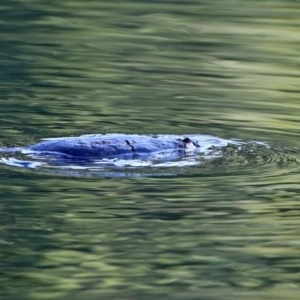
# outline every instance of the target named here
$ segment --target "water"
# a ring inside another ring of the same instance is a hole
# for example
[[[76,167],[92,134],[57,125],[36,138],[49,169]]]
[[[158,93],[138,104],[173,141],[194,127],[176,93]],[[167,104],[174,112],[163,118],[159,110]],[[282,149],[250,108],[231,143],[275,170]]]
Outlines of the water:
[[[300,251],[299,246],[299,86],[299,22],[300,6],[297,1],[248,1],[244,0],[188,1],[75,1],[10,1],[1,3],[0,79],[1,130],[0,139],[1,147],[29,145],[45,138],[97,133],[176,134],[202,134],[243,141],[263,143],[261,147],[247,147],[241,152],[228,148],[219,158],[180,168],[166,176],[97,176],[93,173],[73,171],[54,168],[47,172],[38,168],[29,169],[1,164],[0,225],[0,294],[2,299],[176,299],[298,299]],[[146,166],[141,172],[152,173]]]
[[[23,147],[0,148],[3,157],[0,159],[0,163],[12,166],[42,170],[52,168],[57,172],[66,171],[66,174],[74,174],[74,170],[83,170],[77,175],[83,175],[107,177],[127,177],[162,176],[174,175],[184,171],[185,167],[198,165],[202,167],[209,164],[214,169],[214,161],[224,156],[228,157],[228,150],[238,155],[242,155],[248,147],[251,152],[257,152],[261,147],[261,153],[265,152],[269,146],[267,144],[254,142],[246,143],[239,141],[222,139],[207,135],[139,135],[133,134],[129,135],[121,134],[94,134],[74,137],[47,138],[36,144]],[[198,174],[203,170],[197,169]],[[24,157],[23,161],[17,157]]]

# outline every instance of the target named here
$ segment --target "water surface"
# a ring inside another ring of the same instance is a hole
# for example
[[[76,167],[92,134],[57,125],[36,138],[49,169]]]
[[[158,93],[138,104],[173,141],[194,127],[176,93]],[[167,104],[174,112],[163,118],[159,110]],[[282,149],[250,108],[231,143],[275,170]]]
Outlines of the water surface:
[[[98,133],[175,134],[205,134],[227,139],[267,143],[269,147],[250,149],[240,152],[226,150],[221,157],[208,164],[184,167],[170,176],[113,177],[58,170],[43,172],[39,169],[27,169],[1,164],[0,225],[0,294],[3,299],[151,299],[159,297],[165,299],[298,299],[300,254],[299,243],[299,88],[299,25],[300,5],[295,1],[248,1],[244,0],[188,1],[59,1],[44,2],[31,0],[21,1],[14,0],[1,4],[0,78],[1,132],[0,138],[1,146],[18,146],[32,144],[42,138]]]

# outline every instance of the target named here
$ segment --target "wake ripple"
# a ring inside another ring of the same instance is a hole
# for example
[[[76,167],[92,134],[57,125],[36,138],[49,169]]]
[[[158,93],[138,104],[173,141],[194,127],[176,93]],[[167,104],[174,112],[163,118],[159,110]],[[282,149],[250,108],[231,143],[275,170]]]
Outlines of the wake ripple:
[[[33,153],[6,153],[0,160],[1,163],[7,166],[25,168],[69,176],[92,176],[115,177],[133,177],[164,176],[189,175],[226,174],[235,172],[249,172],[255,174],[261,171],[265,173],[271,171],[278,173],[293,172],[299,169],[299,149],[295,147],[291,148],[275,148],[266,143],[253,141],[249,142],[242,142],[238,140],[229,140],[217,138],[212,136],[196,135],[190,136],[201,145],[201,152],[170,161],[164,161],[163,156],[156,155],[147,159],[105,159],[90,161],[85,161],[70,159],[55,159],[51,157],[36,155]]]

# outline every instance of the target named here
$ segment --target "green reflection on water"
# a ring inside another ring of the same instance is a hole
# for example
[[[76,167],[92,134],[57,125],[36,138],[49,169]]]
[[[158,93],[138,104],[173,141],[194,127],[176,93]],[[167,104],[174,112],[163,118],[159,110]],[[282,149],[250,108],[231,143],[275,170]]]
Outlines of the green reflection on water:
[[[298,223],[298,201],[275,200],[269,193],[245,191],[241,185],[242,180],[232,184],[233,176],[218,176],[214,178],[188,178],[124,180],[117,179],[105,180],[66,179],[60,180],[55,177],[41,177],[37,186],[34,176],[27,178],[26,189],[20,181],[16,180],[14,193],[10,188],[1,209],[3,247],[1,252],[5,257],[6,270],[0,282],[6,286],[13,286],[28,293],[34,298],[53,298],[58,292],[58,298],[76,290],[89,294],[117,296],[122,291],[127,295],[158,295],[182,293],[181,299],[196,292],[220,289],[235,296],[234,287],[245,289],[267,288],[271,290],[289,287],[296,288],[298,280],[297,264],[299,260]],[[214,292],[214,299],[220,299]],[[22,193],[17,190],[22,187]]]
[[[59,136],[79,133],[124,131],[148,133],[173,132],[211,133],[219,135],[239,136],[258,134],[263,138],[273,136],[276,140],[278,131],[292,134],[298,131],[298,56],[298,4],[293,2],[255,1],[227,1],[176,3],[125,2],[116,4],[112,3],[88,1],[83,3],[77,1],[55,4],[28,1],[20,7],[21,18],[8,18],[14,11],[7,8],[7,21],[3,26],[3,31],[11,23],[15,24],[13,34],[4,32],[3,44],[11,52],[6,54],[14,64],[14,68],[8,65],[10,72],[4,76],[11,79],[2,107],[6,116],[3,121],[7,131],[23,132],[23,121],[28,132],[40,136],[46,133]],[[36,12],[32,18],[26,19],[32,10]],[[11,111],[11,104],[16,105],[15,111]]]

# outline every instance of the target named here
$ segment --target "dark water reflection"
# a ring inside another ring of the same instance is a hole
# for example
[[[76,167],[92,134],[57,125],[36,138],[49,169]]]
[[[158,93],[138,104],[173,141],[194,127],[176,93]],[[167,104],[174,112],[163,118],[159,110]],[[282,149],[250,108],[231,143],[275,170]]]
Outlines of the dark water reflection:
[[[1,144],[8,146],[30,144],[39,138],[94,133],[120,132],[129,133],[210,134],[226,138],[239,138],[245,141],[266,141],[272,146],[262,152],[242,154],[230,153],[212,164],[187,168],[177,176],[149,178],[107,178],[55,172],[50,173],[15,168],[1,165],[0,228],[0,296],[4,299],[152,299],[157,296],[166,299],[298,299],[300,254],[299,247],[299,98],[299,4],[295,1],[175,1],[137,1],[110,2],[104,1],[11,1],[1,4],[0,78]]]

